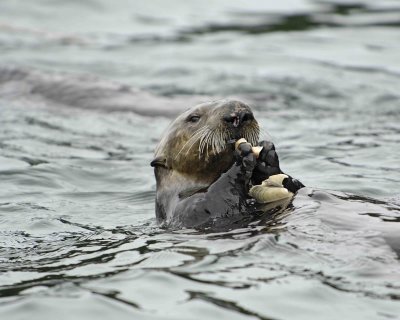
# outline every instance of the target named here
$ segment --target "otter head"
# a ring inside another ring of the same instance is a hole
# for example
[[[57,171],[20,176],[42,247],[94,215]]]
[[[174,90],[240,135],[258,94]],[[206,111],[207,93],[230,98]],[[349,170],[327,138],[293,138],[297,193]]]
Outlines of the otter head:
[[[240,138],[244,138],[253,145],[257,143],[259,135],[259,127],[249,106],[239,101],[221,100],[198,105],[188,110],[176,118],[170,125],[156,148],[155,157],[151,165],[157,168],[162,168],[175,171],[199,182],[210,184],[214,181],[234,163],[233,142]]]

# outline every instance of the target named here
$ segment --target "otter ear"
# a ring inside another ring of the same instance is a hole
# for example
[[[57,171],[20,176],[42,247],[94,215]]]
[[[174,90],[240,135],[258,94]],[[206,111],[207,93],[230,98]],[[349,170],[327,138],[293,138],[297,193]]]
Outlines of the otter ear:
[[[166,168],[167,167],[166,162],[166,158],[162,156],[158,156],[160,157],[157,157],[153,160],[152,160],[150,164],[152,167],[161,166]]]

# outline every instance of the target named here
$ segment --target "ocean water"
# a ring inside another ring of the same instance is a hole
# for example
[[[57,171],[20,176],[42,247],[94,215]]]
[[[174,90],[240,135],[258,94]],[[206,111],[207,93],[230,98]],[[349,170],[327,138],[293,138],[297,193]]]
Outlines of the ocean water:
[[[114,1],[96,0],[74,1],[41,0],[28,2],[6,0],[0,2],[0,319],[239,319],[400,319],[400,1],[320,1],[288,0],[277,3],[270,1]],[[198,103],[218,98],[237,98],[249,104],[263,129],[262,138],[273,140],[280,156],[282,169],[308,186],[297,194],[289,211],[265,223],[220,233],[206,233],[194,230],[167,231],[156,226],[154,205],[155,182],[150,164],[154,148],[169,122],[180,112]]]

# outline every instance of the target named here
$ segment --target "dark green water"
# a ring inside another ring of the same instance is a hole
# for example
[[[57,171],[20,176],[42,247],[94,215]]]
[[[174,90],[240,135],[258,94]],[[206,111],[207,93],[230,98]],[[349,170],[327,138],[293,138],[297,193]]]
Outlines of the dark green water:
[[[103,0],[26,2],[6,0],[0,2],[0,319],[363,319],[400,319],[400,313],[400,2],[396,1],[256,1],[107,1]],[[294,199],[293,208],[277,222],[223,233],[204,234],[191,230],[168,232],[157,227],[154,220],[155,182],[150,164],[154,147],[172,117],[193,104],[222,97],[238,98],[251,105],[264,130],[263,139],[273,139],[277,147],[283,169],[307,185]]]

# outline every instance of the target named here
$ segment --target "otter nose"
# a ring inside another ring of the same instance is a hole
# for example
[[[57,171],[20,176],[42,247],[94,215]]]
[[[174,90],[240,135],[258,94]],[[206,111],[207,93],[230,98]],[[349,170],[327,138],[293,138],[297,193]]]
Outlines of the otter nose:
[[[244,122],[249,121],[254,119],[254,117],[252,113],[248,111],[238,111],[240,112],[235,112],[228,114],[230,115],[225,115],[223,119],[228,123],[231,123],[235,128],[240,126],[243,125]]]

